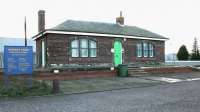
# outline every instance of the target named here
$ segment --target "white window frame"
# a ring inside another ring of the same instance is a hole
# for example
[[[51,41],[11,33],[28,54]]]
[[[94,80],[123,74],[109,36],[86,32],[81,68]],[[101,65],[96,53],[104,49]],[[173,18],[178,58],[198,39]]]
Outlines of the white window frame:
[[[71,42],[71,57],[79,57],[79,40],[74,40],[72,41]],[[77,52],[78,52],[76,56],[74,55],[73,54],[73,50],[77,50]],[[77,42],[77,47],[73,47],[73,42]]]
[[[139,43],[135,46],[137,46],[136,51],[137,58],[138,57],[142,57],[143,52],[142,54],[143,50],[142,49],[142,43]]]
[[[87,39],[75,39],[77,40],[72,40],[71,42],[71,57],[79,57],[83,58],[88,57],[90,58],[97,57],[97,42],[93,40]],[[76,49],[78,51],[78,55],[77,56],[73,56],[72,53],[73,55],[73,49]],[[77,41],[78,47],[73,47],[72,45],[74,41]],[[83,55],[82,50],[87,50],[87,55]],[[93,49],[95,51],[95,55],[93,56],[92,57],[91,53]],[[86,41],[86,46],[83,47],[82,44],[83,41]],[[95,45],[93,48],[92,45],[90,44],[95,43]]]
[[[149,43],[149,57],[154,57],[154,48],[153,44]]]
[[[89,40],[89,57],[93,57],[97,57],[97,42],[92,40]],[[95,55],[93,56],[92,56],[91,52],[92,52],[93,49],[95,51]],[[96,46],[92,47],[92,43],[96,44],[94,45]]]
[[[143,57],[148,57],[148,53],[149,51],[148,47],[148,43],[144,42],[143,45]]]
[[[88,57],[89,55],[89,53],[88,46],[89,48],[88,43],[88,39],[81,39],[79,40],[80,44],[80,57]],[[86,46],[84,48],[82,45],[84,41],[86,42]],[[87,52],[87,54],[85,56],[83,52],[85,49]]]

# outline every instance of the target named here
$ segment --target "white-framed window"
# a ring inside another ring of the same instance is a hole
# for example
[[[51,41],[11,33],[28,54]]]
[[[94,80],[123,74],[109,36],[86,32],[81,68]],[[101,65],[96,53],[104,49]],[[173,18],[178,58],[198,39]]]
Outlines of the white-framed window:
[[[147,43],[143,43],[143,57],[148,57],[148,44]]]
[[[97,55],[97,49],[96,42],[91,40],[89,41],[89,45],[90,57],[96,57]]]
[[[149,44],[149,57],[154,57],[154,48],[153,44]]]
[[[88,57],[88,40],[86,39],[81,39],[80,42],[80,53],[81,55],[79,56],[84,57]]]
[[[148,43],[144,42],[146,43],[138,43],[136,47],[136,52],[137,50],[136,54],[137,52],[137,57],[154,57],[154,53],[155,53],[154,49],[155,51],[154,46],[152,43]]]
[[[142,57],[142,43],[138,43],[137,46],[137,57]]]
[[[91,40],[87,39],[79,39],[71,41],[71,56],[74,57],[96,57],[97,55],[97,46],[96,41]]]
[[[74,57],[79,57],[79,41],[77,40],[73,40],[71,43],[71,56]]]

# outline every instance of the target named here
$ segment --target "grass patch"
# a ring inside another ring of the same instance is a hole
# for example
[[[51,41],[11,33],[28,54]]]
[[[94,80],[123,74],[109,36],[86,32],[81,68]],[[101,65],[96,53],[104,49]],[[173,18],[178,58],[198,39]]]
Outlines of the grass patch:
[[[12,97],[27,96],[34,96],[47,95],[52,93],[52,87],[48,84],[46,82],[42,81],[33,80],[32,86],[29,85],[26,80],[13,79],[10,83],[9,87],[6,87],[1,79],[0,84],[0,98]]]
[[[69,93],[85,92],[100,91],[109,90],[125,88],[136,87],[150,86],[153,85],[158,84],[158,82],[153,82],[148,80],[135,78],[126,77],[120,78],[122,77],[113,77],[109,78],[99,78],[85,79],[73,80],[61,81],[60,84],[60,88],[63,93]]]

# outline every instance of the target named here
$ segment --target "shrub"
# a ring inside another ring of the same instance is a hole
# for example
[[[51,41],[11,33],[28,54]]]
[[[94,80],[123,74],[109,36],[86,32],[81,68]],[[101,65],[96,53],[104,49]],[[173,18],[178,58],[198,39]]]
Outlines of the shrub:
[[[188,60],[189,54],[187,49],[185,45],[182,45],[179,49],[178,54],[177,52],[177,56],[178,60]]]

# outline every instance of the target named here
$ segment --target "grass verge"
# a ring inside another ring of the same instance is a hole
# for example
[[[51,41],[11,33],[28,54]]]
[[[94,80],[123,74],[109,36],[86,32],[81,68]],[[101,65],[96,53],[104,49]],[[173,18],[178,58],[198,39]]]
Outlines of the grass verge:
[[[50,85],[43,81],[33,80],[32,82],[32,86],[29,86],[31,85],[27,83],[29,82],[25,80],[13,79],[12,78],[12,82],[11,80],[9,86],[5,86],[3,81],[1,79],[0,84],[0,98],[14,97],[18,97],[23,96],[21,97],[28,96],[36,96],[47,95],[52,93],[52,87]]]

